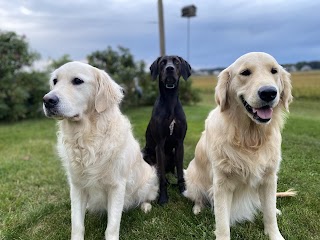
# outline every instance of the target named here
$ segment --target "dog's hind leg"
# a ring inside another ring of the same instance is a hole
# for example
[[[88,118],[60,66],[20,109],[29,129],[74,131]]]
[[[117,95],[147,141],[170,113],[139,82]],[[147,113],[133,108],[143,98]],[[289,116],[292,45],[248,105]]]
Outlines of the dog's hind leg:
[[[193,209],[192,209],[194,214],[197,215],[200,213],[204,206],[203,202],[201,200],[196,202],[195,203],[193,207]]]
[[[194,202],[194,206],[193,206],[192,210],[195,215],[198,215],[202,210],[205,206],[205,197],[201,192],[199,188],[197,188],[189,182],[189,184],[187,184],[187,190],[183,192],[183,195],[187,198],[188,198]]]
[[[149,202],[145,202],[141,204],[141,210],[145,213],[147,213],[151,211],[152,207],[152,206]]]

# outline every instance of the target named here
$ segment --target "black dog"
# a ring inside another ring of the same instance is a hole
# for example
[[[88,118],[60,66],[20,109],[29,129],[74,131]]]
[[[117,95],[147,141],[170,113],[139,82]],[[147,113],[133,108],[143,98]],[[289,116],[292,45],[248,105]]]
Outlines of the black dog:
[[[179,79],[181,75],[186,80],[191,74],[191,68],[187,61],[180,57],[176,56],[164,56],[158,58],[150,67],[151,74],[154,81],[159,75],[159,95],[154,105],[152,115],[146,131],[146,147],[142,150],[145,161],[152,165],[156,164],[160,181],[160,192],[158,201],[160,205],[168,202],[166,172],[170,171],[174,173],[175,166],[177,170],[178,186],[181,193],[185,190],[185,183],[183,175],[183,169],[184,147],[183,143],[187,129],[186,117],[179,99]]]

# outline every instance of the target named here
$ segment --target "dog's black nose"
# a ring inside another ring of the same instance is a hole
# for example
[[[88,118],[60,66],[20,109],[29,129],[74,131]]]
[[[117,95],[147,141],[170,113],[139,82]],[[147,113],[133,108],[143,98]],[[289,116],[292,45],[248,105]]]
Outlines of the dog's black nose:
[[[167,68],[166,66],[166,71],[169,72],[173,72],[175,70],[173,66],[168,66]]]
[[[43,98],[43,102],[46,108],[51,108],[55,107],[58,103],[59,102],[59,98],[55,95],[45,95]]]
[[[275,99],[277,95],[277,89],[275,87],[271,86],[265,86],[261,87],[258,91],[258,94],[261,99],[267,102],[269,102]]]

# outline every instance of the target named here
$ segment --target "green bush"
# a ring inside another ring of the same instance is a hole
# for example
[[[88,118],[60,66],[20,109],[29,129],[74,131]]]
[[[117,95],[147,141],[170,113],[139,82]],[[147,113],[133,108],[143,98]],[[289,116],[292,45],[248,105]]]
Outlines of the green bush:
[[[19,36],[13,32],[0,32],[0,113],[0,121],[12,121],[34,116],[39,114],[40,104],[42,97],[45,92],[47,75],[45,73],[33,72],[27,72],[25,68],[30,66],[39,56],[38,54],[29,50],[29,47],[24,36]]]
[[[187,81],[181,80],[180,81],[179,93],[182,104],[186,104],[186,105],[190,104],[194,104],[200,101],[201,99],[199,92],[199,91],[193,88],[192,87],[192,78],[189,78]]]

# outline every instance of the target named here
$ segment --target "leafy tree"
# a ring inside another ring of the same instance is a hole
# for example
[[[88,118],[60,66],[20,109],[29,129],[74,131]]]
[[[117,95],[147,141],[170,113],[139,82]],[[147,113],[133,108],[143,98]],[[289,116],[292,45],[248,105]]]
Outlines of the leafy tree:
[[[32,118],[42,116],[42,99],[46,92],[48,92],[49,87],[48,84],[48,76],[47,72],[29,71],[27,72],[21,72],[16,75],[16,81],[19,86],[15,88],[20,92],[19,94],[24,97],[18,105],[17,101],[13,106],[13,109],[17,109],[19,113],[19,118],[15,117],[17,116],[16,111],[12,111],[10,115],[10,119],[15,120],[22,118]],[[16,97],[20,95],[14,96]]]
[[[194,104],[200,101],[201,99],[199,92],[198,90],[192,88],[192,77],[186,81],[182,80],[182,82],[180,79],[179,93],[182,104]]]
[[[42,79],[44,75],[33,72],[26,72],[25,68],[30,67],[34,60],[39,59],[39,54],[30,51],[29,46],[24,36],[19,36],[13,32],[0,32],[0,108],[0,120],[17,120],[29,116],[29,110],[34,109],[35,101],[37,106],[35,108],[39,108],[39,100],[34,98],[38,96],[41,88],[44,84]]]
[[[133,56],[130,52],[129,49],[119,46],[117,50],[113,50],[110,46],[106,50],[100,51],[96,51],[91,54],[87,57],[88,63],[100,69],[102,69],[109,73],[115,81],[123,87],[125,94],[124,104],[128,106],[129,105],[137,105],[142,103],[145,101],[140,98],[144,96],[137,94],[137,89],[139,89],[139,85],[137,83],[134,79],[136,78],[140,81],[145,78],[146,78],[146,74],[144,70],[145,66],[145,63],[141,61],[136,63]]]
[[[19,36],[13,32],[4,32],[0,31],[0,58],[1,62],[0,67],[0,77],[11,73],[12,74],[17,71],[21,70],[22,67],[29,66],[37,59],[40,57],[39,54],[30,51],[28,44],[25,39],[25,36]]]
[[[63,56],[58,59],[54,60],[53,59],[48,67],[48,71],[51,72],[66,63],[72,61],[72,59],[71,59],[69,54],[64,54]]]

